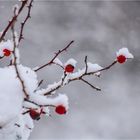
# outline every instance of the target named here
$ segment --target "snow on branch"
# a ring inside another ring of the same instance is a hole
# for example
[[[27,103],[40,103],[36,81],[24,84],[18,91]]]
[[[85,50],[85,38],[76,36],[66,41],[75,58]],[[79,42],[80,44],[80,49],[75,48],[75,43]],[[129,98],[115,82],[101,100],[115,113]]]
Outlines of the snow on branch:
[[[17,35],[14,29],[14,23],[12,27],[13,28],[11,28],[13,36],[13,42],[14,46],[13,55],[12,65],[14,65],[17,76],[17,77],[19,80],[22,86],[22,89],[26,97],[27,99],[28,97],[28,93],[27,93],[25,85],[23,79],[22,80],[21,75],[18,68],[19,62],[19,51],[17,47],[18,44],[17,39],[18,41]]]
[[[79,72],[70,73],[68,72],[67,74],[67,71],[64,79],[64,74],[61,79],[61,80],[56,83],[49,85],[48,86],[46,89],[42,89],[35,92],[38,94],[49,95],[53,93],[57,90],[65,85],[66,85],[73,81],[80,80],[89,85],[94,89],[97,89],[95,90],[100,91],[101,89],[97,87],[94,86],[87,81],[85,80],[84,79],[85,76],[94,75],[96,76],[97,75],[99,76],[101,73],[100,72],[104,71],[109,69],[117,63],[116,59],[112,64],[111,64],[108,66],[103,68],[97,64],[92,64],[91,62],[87,62],[87,56],[85,60],[86,64],[85,62],[86,66],[83,69],[79,70],[77,71]],[[73,65],[69,64],[67,65],[72,65],[70,66],[74,67]]]
[[[23,22],[21,22],[21,25],[19,38],[18,42],[20,42],[23,38],[24,40],[23,33],[24,27],[29,18],[31,18],[31,11],[33,0],[31,0],[28,6],[27,5],[28,9],[27,15]]]
[[[52,64],[56,64],[60,66],[63,68],[62,65],[60,65],[60,64],[56,62],[56,57],[58,61],[58,58],[57,58],[62,52],[67,51],[67,50],[71,45],[74,41],[72,40],[66,47],[61,50],[59,50],[56,54],[55,52],[55,56],[47,63],[33,70],[36,72],[44,68],[44,67],[48,67],[47,66]]]

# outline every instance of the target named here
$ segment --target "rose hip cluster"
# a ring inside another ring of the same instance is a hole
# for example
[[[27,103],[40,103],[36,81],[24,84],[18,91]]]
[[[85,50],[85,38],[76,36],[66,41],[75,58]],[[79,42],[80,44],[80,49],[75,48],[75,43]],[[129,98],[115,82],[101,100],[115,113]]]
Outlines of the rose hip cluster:
[[[40,111],[34,109],[30,109],[29,111],[30,117],[34,120],[39,120],[42,114],[47,114],[43,111],[43,107]],[[59,115],[63,115],[66,114],[67,110],[66,109],[63,105],[59,105],[55,107],[55,112],[59,114]]]
[[[115,61],[121,64],[125,63],[127,60],[128,59],[133,58],[133,55],[131,54],[127,48],[123,48],[119,50],[116,54],[116,59]],[[43,108],[42,108],[39,110],[31,109],[28,111],[30,115],[30,117],[34,120],[39,120],[41,116],[42,115],[47,113],[44,110],[43,112]],[[69,60],[68,60],[64,67],[64,72],[68,74],[69,73],[73,73],[75,69],[76,63],[76,61],[72,59],[71,59]],[[55,112],[60,115],[63,115],[67,113],[67,107],[66,109],[65,105],[61,104],[56,105],[58,106],[54,106],[55,108]],[[7,57],[11,55],[12,51],[8,49],[4,48],[6,49],[3,49],[3,55]]]
[[[119,54],[117,57],[117,62],[121,64],[123,64],[125,61],[126,63],[127,57],[123,54]],[[68,63],[65,67],[65,72],[70,73],[72,73],[73,72],[75,67],[73,66],[75,65],[69,64]],[[12,51],[8,49],[3,49],[3,52],[4,56],[8,57],[9,56],[10,56]]]

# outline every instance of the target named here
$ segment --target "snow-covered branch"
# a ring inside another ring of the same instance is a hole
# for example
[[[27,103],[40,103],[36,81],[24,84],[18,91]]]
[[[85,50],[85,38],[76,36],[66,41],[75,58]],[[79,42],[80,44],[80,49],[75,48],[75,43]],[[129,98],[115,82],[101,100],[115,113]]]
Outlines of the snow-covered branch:
[[[58,65],[63,68],[63,66],[58,62],[59,60],[57,58],[62,52],[67,51],[67,50],[71,45],[74,41],[72,40],[66,47],[61,50],[59,50],[56,54],[55,52],[55,56],[47,63],[41,66],[34,69],[35,73],[36,72],[44,68],[45,67],[47,67],[49,65],[54,64]]]

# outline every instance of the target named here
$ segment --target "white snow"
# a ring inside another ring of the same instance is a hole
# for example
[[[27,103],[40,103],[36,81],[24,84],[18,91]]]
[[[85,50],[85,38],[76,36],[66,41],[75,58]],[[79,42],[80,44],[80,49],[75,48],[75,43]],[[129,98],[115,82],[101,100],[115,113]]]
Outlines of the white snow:
[[[67,84],[69,83],[69,81],[76,79],[77,79],[83,75],[85,74],[86,68],[82,68],[84,69],[79,69],[77,72],[68,74],[67,75],[64,80],[62,84],[62,79],[64,75],[62,77],[60,81],[56,82],[55,82],[52,84],[48,85],[48,87],[44,89],[39,89],[41,90],[36,91],[36,94],[41,95],[43,95],[50,92],[50,91],[54,90],[58,87],[60,86],[62,87]],[[101,67],[101,66],[97,64],[93,64],[90,62],[88,62],[87,65],[88,66],[87,69],[87,73],[92,73],[97,76],[101,75],[100,74],[99,70],[103,69],[103,67]]]
[[[55,82],[52,84],[48,85],[46,89],[41,89],[37,91],[36,90],[36,94],[42,94],[42,95],[51,91],[60,85],[61,85],[62,81],[60,80],[59,82]]]
[[[38,106],[27,101],[24,101],[23,103],[23,107],[27,108],[31,108],[38,109],[39,107]]]
[[[93,64],[90,62],[87,63],[88,68],[87,71],[88,73],[93,72],[95,72],[102,69],[104,67],[101,67],[101,66],[97,64]]]
[[[4,55],[3,52],[4,49],[8,49],[8,50],[12,51],[14,47],[13,45],[13,41],[9,40],[5,41],[2,41],[0,44],[0,56],[2,57]]]
[[[47,98],[46,96],[34,94],[30,96],[30,100],[40,105],[47,106],[51,105],[56,106],[62,104],[60,105],[64,105],[68,110],[68,97],[66,95],[62,94],[60,94],[54,98]]]
[[[22,108],[23,97],[23,93],[21,89],[21,85],[17,78],[14,67],[13,66],[9,66],[11,67],[0,68],[0,100],[0,125],[1,127],[5,125],[9,122],[15,117],[19,114]]]
[[[24,84],[26,88],[25,88],[28,93],[29,94],[33,94],[34,92],[38,87],[38,82],[36,73],[31,69],[27,67],[20,65],[18,65],[18,69],[20,74],[20,76],[24,82]]]
[[[20,62],[20,58],[19,49],[17,48],[15,48],[15,52],[16,60],[16,64],[19,64]]]
[[[23,117],[24,124],[23,135],[22,135],[24,138],[26,140],[29,138],[30,134],[32,131],[34,127],[33,121],[29,114],[25,114],[27,115],[22,115]]]
[[[121,48],[117,53],[116,51],[117,56],[123,55],[128,59],[133,59],[135,57],[129,52],[128,48]]]
[[[27,140],[31,131],[33,127],[33,125],[32,120],[28,114],[27,114],[23,116],[22,113],[23,109],[22,108],[24,104],[23,103],[24,95],[21,84],[17,76],[14,66],[8,66],[10,67],[0,68],[0,93],[0,128],[1,126],[0,133],[0,139],[7,140],[15,140],[19,138],[20,137],[22,137],[22,140]],[[32,95],[37,86],[37,77],[34,71],[33,71],[29,68],[25,67],[21,65],[18,65],[18,68],[20,72],[20,74],[23,79],[25,83],[26,90]],[[19,125],[20,125],[20,127],[16,126],[15,123]],[[27,104],[25,105],[29,106],[29,102],[28,105]]]
[[[65,66],[69,64],[70,64],[75,67],[76,67],[77,61],[75,59],[71,58],[65,63]]]
[[[19,40],[18,34],[15,30],[14,33],[16,46],[18,46],[19,42],[18,40]]]
[[[33,121],[29,115],[30,114],[22,115],[21,114],[16,117],[1,129],[0,130],[0,139],[3,140],[26,140],[28,139],[33,128],[34,127],[33,122]]]
[[[58,65],[63,66],[63,63],[59,60],[61,59],[55,58],[53,62]]]

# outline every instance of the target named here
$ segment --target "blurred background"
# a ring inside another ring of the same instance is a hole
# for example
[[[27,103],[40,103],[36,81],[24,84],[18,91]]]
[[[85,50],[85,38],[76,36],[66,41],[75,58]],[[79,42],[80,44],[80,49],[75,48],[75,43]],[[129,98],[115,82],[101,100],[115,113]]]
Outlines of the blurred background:
[[[58,91],[58,93],[66,93],[69,98],[70,109],[67,115],[61,116],[58,115],[51,109],[52,117],[43,117],[40,121],[36,122],[34,130],[31,134],[30,140],[69,140],[108,139],[140,139],[140,84],[140,36],[140,1],[109,1],[111,0],[103,1],[59,1],[61,0],[51,1],[39,0],[34,2],[34,5],[31,14],[32,18],[28,22],[25,28],[24,33],[25,40],[21,44],[21,60],[23,64],[32,68],[48,62],[54,55],[57,50],[64,48],[71,40],[75,40],[75,42],[67,52],[62,54],[59,58],[62,62],[66,62],[70,58],[75,58],[78,62],[77,69],[84,67],[84,57],[88,54],[88,60],[93,63],[97,63],[103,66],[110,64],[115,59],[117,50],[123,47],[128,47],[130,51],[135,57],[135,59],[129,61],[123,65],[118,64],[108,71],[102,73],[102,76],[99,78],[92,76],[85,78],[95,85],[102,88],[102,92],[97,92],[87,85],[79,81],[71,83],[71,84]],[[38,79],[44,79],[43,87],[54,82],[59,80],[62,74],[62,70],[56,66],[51,66],[38,71]],[[14,4],[19,2],[16,0],[0,0],[0,30],[3,30],[12,14],[11,10]],[[1,62],[0,66],[2,66],[4,62]],[[21,17],[25,16],[25,12]]]

